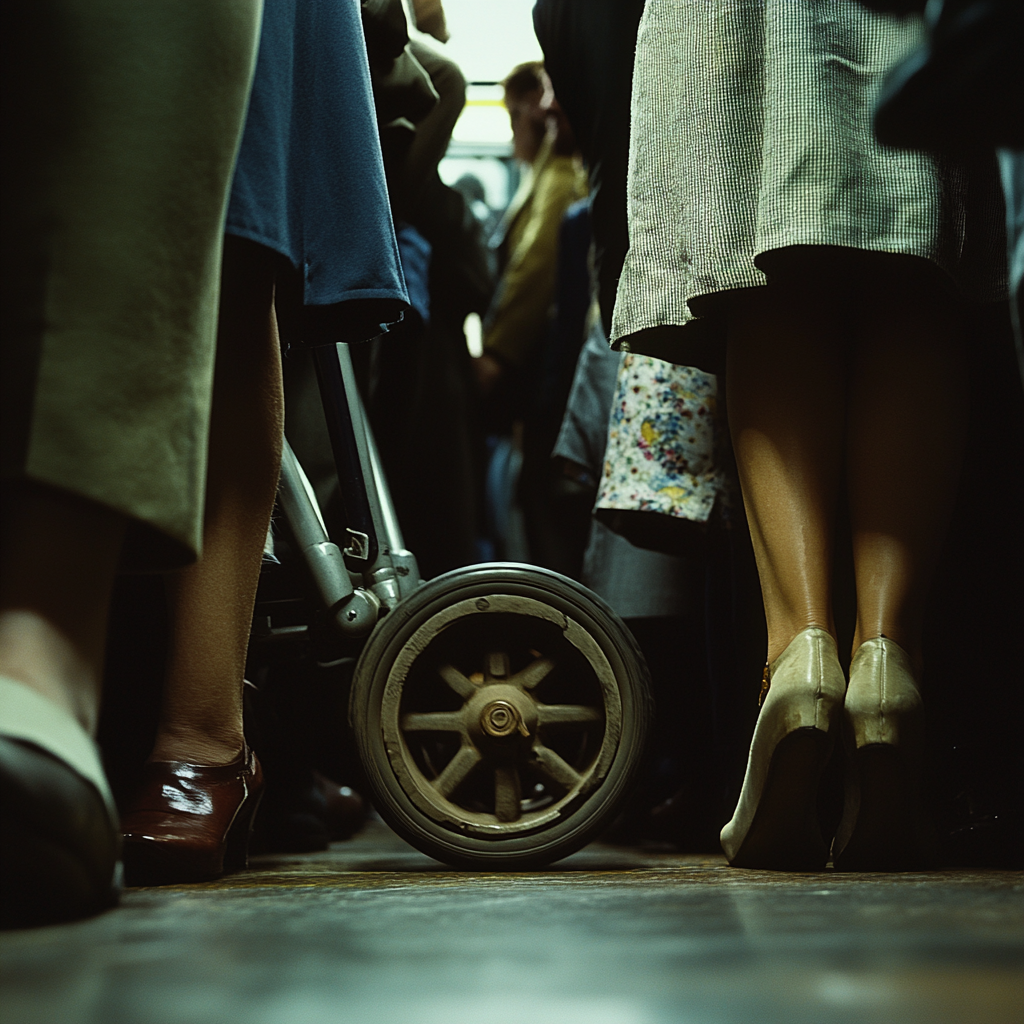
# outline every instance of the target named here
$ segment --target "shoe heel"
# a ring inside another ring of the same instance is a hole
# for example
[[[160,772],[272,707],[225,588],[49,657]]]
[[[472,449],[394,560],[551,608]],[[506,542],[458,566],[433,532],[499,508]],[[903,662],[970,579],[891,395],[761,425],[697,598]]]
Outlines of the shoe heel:
[[[847,765],[848,779],[843,816],[837,831],[833,866],[840,871],[873,871],[886,872],[924,870],[934,863],[934,837],[924,812],[916,781],[903,753],[893,745],[871,744],[857,749]]]
[[[822,774],[832,749],[832,742],[828,734],[816,728],[798,728],[780,741],[772,755],[762,793],[748,831],[735,855],[730,861],[733,866],[793,871],[817,871],[825,867],[829,849],[822,836],[817,815],[817,797]]]
[[[846,685],[832,637],[821,627],[810,627],[799,633],[768,669],[768,686],[753,736],[745,775],[736,809],[721,833],[721,843],[732,866],[781,870],[807,871],[823,869],[829,854],[817,821],[817,798],[821,777],[832,747]]]
[[[259,792],[250,795],[244,803],[238,816],[232,824],[226,838],[223,866],[224,872],[238,871],[247,868],[249,844],[257,812],[263,796],[262,788]]]
[[[935,838],[921,797],[920,776],[924,757],[923,706],[906,651],[890,640],[881,636],[864,642],[854,656],[844,710],[844,732],[847,780],[843,812],[833,845],[834,868],[843,871],[901,871],[925,869],[934,862]]]

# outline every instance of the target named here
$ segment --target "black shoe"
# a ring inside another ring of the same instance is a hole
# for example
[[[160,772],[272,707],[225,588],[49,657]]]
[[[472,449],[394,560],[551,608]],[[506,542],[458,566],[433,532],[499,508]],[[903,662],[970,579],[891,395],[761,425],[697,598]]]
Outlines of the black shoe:
[[[56,756],[28,742],[0,735],[0,928],[20,928],[64,922],[91,916],[116,904],[120,891],[120,834],[98,789]]]

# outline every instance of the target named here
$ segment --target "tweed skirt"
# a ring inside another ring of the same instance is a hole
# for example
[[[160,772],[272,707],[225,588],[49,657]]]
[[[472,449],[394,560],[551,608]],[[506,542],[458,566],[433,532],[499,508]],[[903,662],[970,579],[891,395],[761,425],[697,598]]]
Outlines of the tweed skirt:
[[[721,368],[724,334],[717,295],[768,283],[765,254],[795,245],[840,246],[920,257],[940,268],[967,299],[994,300],[1005,295],[1005,234],[995,161],[970,168],[928,154],[881,148],[870,128],[873,104],[885,73],[920,41],[920,22],[873,14],[851,0],[648,0],[639,30],[634,74],[628,193],[630,246],[618,287],[611,340],[623,348],[714,371]]]
[[[3,262],[6,328],[1,346],[3,431],[0,465],[3,481],[30,480],[99,502],[130,517],[125,559],[132,568],[156,571],[193,561],[200,547],[225,207],[246,106],[259,29],[260,0],[38,0],[4,12]]]

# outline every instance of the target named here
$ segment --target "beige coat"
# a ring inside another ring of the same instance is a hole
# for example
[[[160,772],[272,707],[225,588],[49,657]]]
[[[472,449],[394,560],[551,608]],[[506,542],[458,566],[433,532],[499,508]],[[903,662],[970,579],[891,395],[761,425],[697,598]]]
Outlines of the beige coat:
[[[58,14],[34,19],[24,34],[24,59],[17,68],[19,105],[6,127],[3,256],[9,320],[0,349],[3,420],[0,466],[4,482],[24,479],[53,486],[111,507],[131,518],[125,556],[132,568],[158,570],[194,560],[200,547],[224,211],[249,88],[260,21],[260,4],[254,0],[138,4],[135,0],[64,0]]]

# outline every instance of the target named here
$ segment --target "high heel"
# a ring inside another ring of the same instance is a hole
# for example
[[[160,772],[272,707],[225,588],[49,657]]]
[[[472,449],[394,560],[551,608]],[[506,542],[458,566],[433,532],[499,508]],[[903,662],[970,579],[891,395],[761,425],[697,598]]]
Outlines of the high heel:
[[[767,689],[754,731],[743,785],[734,816],[721,832],[721,843],[732,866],[783,870],[820,870],[829,856],[817,819],[817,795],[821,774],[830,753],[845,689],[845,681],[832,635],[820,627],[809,627],[797,635],[785,650],[766,670]]]
[[[122,816],[123,850],[126,883],[130,885],[157,885],[211,880],[246,866],[249,837],[264,787],[263,771],[253,751],[246,747],[235,761],[223,766],[205,766],[182,762],[149,762],[144,766],[142,782],[135,800]]]
[[[923,704],[906,651],[893,641],[880,636],[862,643],[851,662],[850,681],[844,705],[844,742],[847,756],[844,810],[833,845],[833,863],[838,871],[886,871],[913,870],[927,867],[934,858],[934,838],[921,796],[920,778],[924,752]]]

